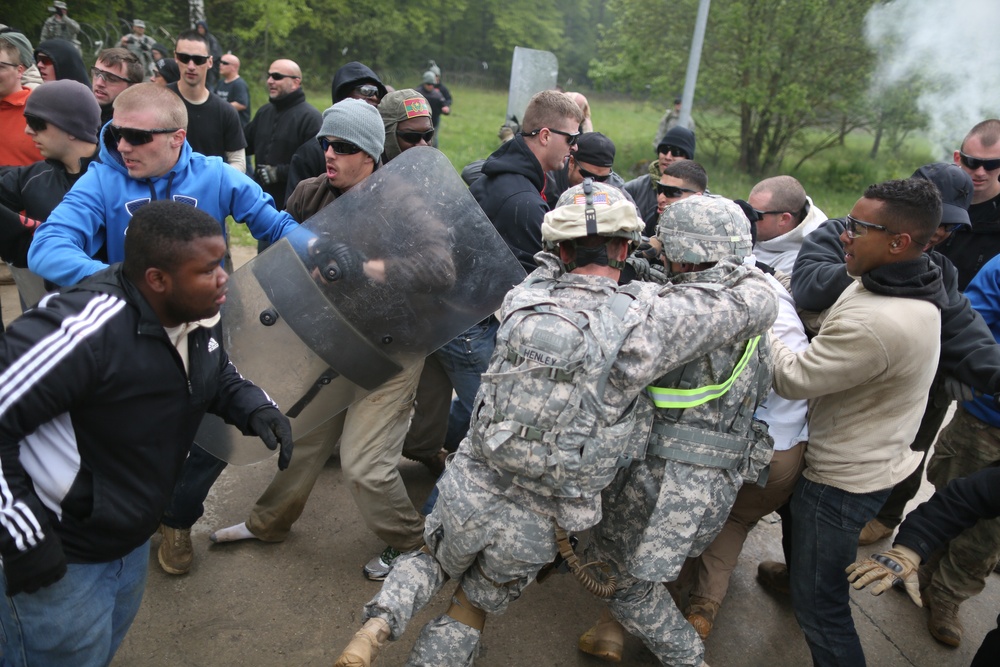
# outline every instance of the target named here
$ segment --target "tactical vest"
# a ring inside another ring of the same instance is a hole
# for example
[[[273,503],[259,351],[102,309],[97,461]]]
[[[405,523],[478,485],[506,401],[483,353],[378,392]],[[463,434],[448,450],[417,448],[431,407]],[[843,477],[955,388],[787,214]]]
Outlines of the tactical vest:
[[[773,440],[767,432],[767,425],[753,416],[756,407],[766,397],[771,385],[771,370],[766,346],[761,346],[759,336],[746,341],[743,353],[725,378],[713,378],[713,383],[705,385],[705,360],[697,360],[673,370],[647,388],[647,393],[657,408],[646,455],[703,466],[732,470],[741,474],[745,481],[763,486],[767,477],[767,468],[773,453]],[[743,395],[734,395],[730,393],[738,383]]]
[[[496,350],[483,380],[472,426],[474,437],[469,440],[484,460],[511,483],[546,497],[591,498],[608,485],[618,468],[632,459],[626,453],[638,451],[647,437],[652,409],[640,411],[635,400],[624,410],[606,405],[605,392],[610,373],[625,340],[638,321],[626,325],[623,319],[635,297],[628,286],[607,290],[606,300],[594,309],[592,301],[578,309],[560,303],[556,282],[536,278],[534,288],[512,294],[509,309],[498,330]]]

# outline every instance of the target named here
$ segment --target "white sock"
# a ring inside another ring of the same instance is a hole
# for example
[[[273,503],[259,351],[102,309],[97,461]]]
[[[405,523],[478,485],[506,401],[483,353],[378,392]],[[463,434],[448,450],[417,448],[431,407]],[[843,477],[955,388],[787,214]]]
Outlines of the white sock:
[[[212,532],[209,537],[213,543],[219,543],[230,542],[248,539],[259,539],[249,529],[246,523],[241,523]]]

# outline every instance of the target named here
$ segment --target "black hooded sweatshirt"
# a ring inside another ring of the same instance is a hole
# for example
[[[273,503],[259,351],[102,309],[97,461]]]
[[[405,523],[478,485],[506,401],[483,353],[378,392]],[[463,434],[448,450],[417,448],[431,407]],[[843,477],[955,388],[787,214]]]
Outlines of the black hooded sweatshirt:
[[[80,54],[72,43],[61,39],[50,39],[41,42],[35,50],[34,55],[43,54],[49,57],[53,62],[57,80],[74,80],[91,88],[91,82],[86,68]]]

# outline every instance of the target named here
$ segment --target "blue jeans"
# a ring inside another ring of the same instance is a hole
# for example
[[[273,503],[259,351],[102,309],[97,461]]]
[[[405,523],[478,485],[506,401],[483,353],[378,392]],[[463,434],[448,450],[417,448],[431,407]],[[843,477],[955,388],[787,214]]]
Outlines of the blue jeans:
[[[198,444],[194,443],[187,458],[184,463],[169,504],[161,519],[163,524],[176,529],[190,529],[204,513],[203,504],[212,486],[228,464],[205,451]]]
[[[0,666],[5,667],[101,667],[109,664],[135,618],[143,596],[148,568],[149,546],[148,541],[122,558],[106,563],[68,564],[66,575],[59,581],[34,593],[21,593],[7,598],[5,583],[3,597],[0,601]]]
[[[450,452],[455,452],[468,430],[475,397],[479,389],[482,373],[488,368],[493,352],[499,323],[493,316],[484,322],[477,323],[438,350],[434,354],[451,381],[457,396],[452,402],[447,433],[444,447]]]
[[[860,667],[866,665],[864,655],[851,613],[849,587],[845,570],[856,558],[859,534],[866,523],[875,517],[890,493],[892,488],[865,494],[850,493],[831,486],[810,481],[803,476],[799,479],[791,500],[792,528],[792,559],[789,565],[790,585],[794,612],[811,651],[814,666]]]

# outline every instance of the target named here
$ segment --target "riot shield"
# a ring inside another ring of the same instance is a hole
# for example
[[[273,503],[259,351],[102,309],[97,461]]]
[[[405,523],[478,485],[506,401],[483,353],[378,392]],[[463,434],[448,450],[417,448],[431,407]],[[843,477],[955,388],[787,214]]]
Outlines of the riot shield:
[[[520,125],[530,98],[537,92],[555,88],[557,83],[558,63],[556,56],[551,52],[519,47],[515,47],[512,61],[506,117],[507,121],[515,120]]]
[[[25,308],[31,308],[35,306],[48,291],[45,286],[44,280],[36,274],[25,268],[16,267],[8,263],[20,297]]]
[[[228,297],[222,313],[224,347],[239,372],[267,392],[291,420],[295,437],[305,435],[392,377],[405,365],[421,359],[497,309],[507,291],[524,278],[524,272],[443,153],[426,146],[405,151],[230,276]],[[256,462],[272,455],[257,438],[245,437],[217,417],[207,415],[196,438],[199,445],[221,459],[240,464]]]

